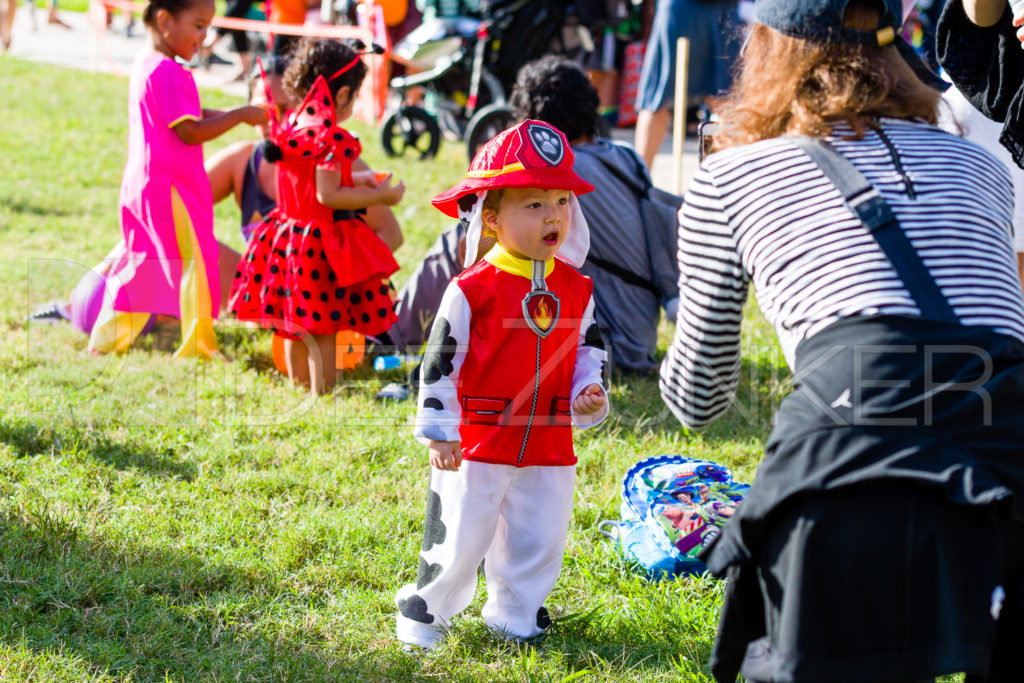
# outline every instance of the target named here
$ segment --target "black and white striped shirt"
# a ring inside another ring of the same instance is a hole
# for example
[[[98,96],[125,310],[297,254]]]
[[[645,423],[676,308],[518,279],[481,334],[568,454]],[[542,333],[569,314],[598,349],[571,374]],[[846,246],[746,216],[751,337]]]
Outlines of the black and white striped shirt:
[[[797,344],[839,319],[855,315],[921,314],[874,239],[843,203],[840,193],[809,158],[785,137],[724,150],[706,159],[690,186],[679,218],[680,304],[674,341],[661,368],[661,394],[675,415],[687,426],[698,427],[715,419],[731,402],[739,374],[741,312],[752,280],[760,310],[775,329],[786,360],[792,367]],[[853,130],[838,124],[829,140],[880,191],[963,324],[988,326],[1024,341],[1024,303],[1011,240],[1013,206],[1012,183],[1004,166],[982,148],[924,123],[885,119],[881,131],[868,131],[861,141],[840,139]]]

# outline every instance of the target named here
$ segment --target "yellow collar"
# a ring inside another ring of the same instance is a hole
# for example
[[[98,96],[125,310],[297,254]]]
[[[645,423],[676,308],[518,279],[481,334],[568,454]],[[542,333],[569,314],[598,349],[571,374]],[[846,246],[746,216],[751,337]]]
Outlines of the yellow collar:
[[[483,258],[499,269],[511,274],[532,279],[532,260],[519,258],[512,255],[499,244],[495,244]],[[547,260],[545,264],[545,277],[549,277],[554,268],[554,258]]]

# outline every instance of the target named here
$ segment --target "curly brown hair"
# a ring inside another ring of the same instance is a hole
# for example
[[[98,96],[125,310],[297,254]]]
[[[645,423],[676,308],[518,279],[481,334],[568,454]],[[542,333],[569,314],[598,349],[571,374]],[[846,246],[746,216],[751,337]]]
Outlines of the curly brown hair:
[[[756,23],[752,28],[733,87],[724,97],[714,101],[712,108],[721,119],[721,133],[713,137],[712,146],[716,150],[786,135],[822,136],[828,134],[830,121],[846,121],[854,128],[854,138],[861,138],[867,128],[876,128],[880,117],[923,120],[932,124],[936,122],[940,93],[922,82],[892,44],[883,47],[809,40],[792,37]],[[876,7],[861,0],[854,0],[847,8],[843,25],[862,30],[874,30],[878,25],[879,13]]]
[[[289,58],[289,63],[283,75],[283,85],[296,102],[301,101],[320,74],[327,79],[331,97],[336,98],[338,91],[345,86],[350,87],[350,96],[354,96],[363,82],[368,70],[365,64],[360,60],[350,69],[332,80],[331,76],[351,62],[358,55],[353,48],[339,40],[327,38],[304,38],[294,49]]]

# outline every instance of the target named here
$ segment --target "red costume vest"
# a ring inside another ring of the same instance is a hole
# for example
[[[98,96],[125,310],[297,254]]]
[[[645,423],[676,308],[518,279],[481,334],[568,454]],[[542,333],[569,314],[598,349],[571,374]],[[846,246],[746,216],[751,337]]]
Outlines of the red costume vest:
[[[531,289],[531,279],[504,271],[484,260],[455,278],[471,309],[468,350],[459,375],[458,397],[462,412],[460,434],[463,457],[470,460],[518,466],[567,466],[577,462],[573,450],[570,413],[571,391],[581,322],[592,294],[592,281],[557,259],[545,286],[559,298],[559,312],[553,328],[543,339],[529,327],[524,318],[522,302]],[[542,305],[538,315],[554,313]]]

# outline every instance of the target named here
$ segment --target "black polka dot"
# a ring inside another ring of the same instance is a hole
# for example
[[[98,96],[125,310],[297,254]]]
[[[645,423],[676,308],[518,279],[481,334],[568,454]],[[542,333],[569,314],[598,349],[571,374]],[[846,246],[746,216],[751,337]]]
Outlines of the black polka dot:
[[[318,322],[321,320],[321,316],[318,312],[314,311],[312,315],[313,320]]]
[[[249,303],[251,301],[251,297],[250,293],[246,292],[243,296],[243,300],[245,303]]]
[[[331,101],[329,97],[325,95],[322,100],[324,105],[325,106],[330,107],[331,105]]]
[[[335,298],[340,300],[344,298],[345,296],[345,288],[340,287],[335,289]]]
[[[327,258],[326,252],[323,250],[321,250],[320,253],[320,257],[322,260],[326,260]]]
[[[265,308],[265,313],[268,314],[273,314],[274,311],[273,306],[268,304]]]
[[[257,284],[261,283],[263,277],[261,273],[256,273],[253,278],[254,282]]]
[[[259,240],[260,242],[264,242],[266,239],[267,235],[265,232],[260,236]]]
[[[307,290],[303,290],[302,293],[302,297],[306,300],[310,300],[311,296],[311,292]]]
[[[311,156],[312,153],[311,150],[305,150],[304,152],[303,150],[302,156],[305,157]]]
[[[314,281],[318,281],[320,278],[320,274],[318,270],[314,269],[315,270],[312,270],[310,274],[310,278]]]
[[[285,297],[290,297],[292,296],[292,292],[293,291],[288,288],[284,288],[283,295]]]
[[[241,271],[236,270],[235,277],[236,278],[240,278],[242,275]]]
[[[304,275],[303,274],[303,268],[301,267],[299,267],[297,273],[300,276]]]
[[[379,290],[381,295],[387,295],[389,290],[387,285],[382,285]]]
[[[307,315],[307,311],[303,308],[298,306],[295,310],[297,316],[304,317]]]
[[[284,289],[282,286],[278,286],[276,292],[279,297],[284,295]]]
[[[306,252],[306,256],[309,258],[313,258],[313,257],[315,253],[314,249],[310,248],[308,248]]]
[[[381,319],[385,319],[388,315],[387,308],[382,307],[378,310],[378,314]]]
[[[299,143],[295,140],[288,140],[288,145],[293,148],[297,148]]]
[[[314,107],[310,105],[311,106],[307,106],[306,111],[307,114],[311,116],[315,114],[315,109]]]
[[[279,268],[276,264],[272,264],[269,269],[271,273],[271,274],[275,274],[279,273]]]
[[[332,126],[332,122],[329,118],[325,118],[324,120],[323,118],[323,123],[324,127],[328,127],[328,128]]]
[[[356,320],[352,317],[351,316],[348,322],[348,323],[350,326],[354,326],[356,324]]]
[[[329,301],[329,295],[325,292],[321,292],[320,297],[321,301],[325,303]]]
[[[318,228],[314,228],[312,232],[313,236],[319,240],[322,236],[321,230]]]
[[[374,293],[371,291],[367,290],[365,293],[365,297],[367,301],[372,301],[374,297]]]
[[[316,135],[315,134],[314,130],[310,129],[308,130],[307,131],[307,136],[309,137],[313,137]]]
[[[361,315],[361,319],[363,323],[369,323],[371,319],[368,313],[364,313]]]
[[[343,139],[343,135],[339,132],[335,132],[333,135],[333,139],[336,141],[340,141]]]
[[[358,305],[361,301],[361,296],[357,293],[352,293],[349,299],[350,303],[354,305]]]
[[[347,149],[343,152],[345,156],[350,158],[354,156],[354,151],[351,149]]]
[[[246,260],[251,263],[255,260],[255,254],[251,253],[250,253],[246,255]]]
[[[329,270],[328,274],[328,278],[329,282],[333,283],[336,282],[337,278],[334,272]]]
[[[340,320],[341,316],[340,312],[338,311],[332,311],[330,315],[332,321],[336,321]]]

